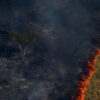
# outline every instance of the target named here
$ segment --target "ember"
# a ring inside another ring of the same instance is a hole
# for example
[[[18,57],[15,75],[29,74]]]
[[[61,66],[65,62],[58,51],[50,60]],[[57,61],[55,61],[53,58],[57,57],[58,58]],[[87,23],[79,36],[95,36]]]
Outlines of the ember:
[[[98,50],[93,54],[91,54],[91,58],[87,63],[85,68],[86,72],[86,75],[84,74],[81,75],[81,79],[77,82],[77,86],[76,91],[74,96],[72,96],[72,99],[75,100],[84,100],[85,98],[85,94],[84,94],[86,90],[86,85],[88,84],[88,80],[90,80],[92,75],[93,74],[95,69],[94,64],[94,62],[95,64],[98,56],[99,54],[100,56],[100,49],[96,49]]]

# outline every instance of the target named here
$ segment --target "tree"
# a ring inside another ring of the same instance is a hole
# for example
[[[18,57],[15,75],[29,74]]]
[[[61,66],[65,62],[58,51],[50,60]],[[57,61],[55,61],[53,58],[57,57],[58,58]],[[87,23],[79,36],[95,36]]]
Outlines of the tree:
[[[33,32],[26,32],[28,31],[20,33],[14,32],[12,32],[8,33],[8,38],[14,40],[16,43],[20,51],[20,54],[21,58],[24,58],[26,54],[26,51],[29,45],[33,44],[36,40],[41,38],[41,35]]]

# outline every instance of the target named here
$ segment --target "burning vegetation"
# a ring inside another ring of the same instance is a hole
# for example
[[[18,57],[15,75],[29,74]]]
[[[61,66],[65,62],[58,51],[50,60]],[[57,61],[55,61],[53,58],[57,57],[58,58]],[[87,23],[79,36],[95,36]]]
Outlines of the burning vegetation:
[[[95,53],[91,54],[91,58],[87,63],[85,67],[85,71],[86,73],[81,75],[81,79],[77,81],[77,87],[75,93],[74,97],[73,95],[72,98],[74,100],[84,100],[85,98],[86,84],[87,86],[88,82],[91,78],[92,74],[93,74],[95,69],[94,65],[96,62],[97,58],[100,54],[100,49],[97,49]]]

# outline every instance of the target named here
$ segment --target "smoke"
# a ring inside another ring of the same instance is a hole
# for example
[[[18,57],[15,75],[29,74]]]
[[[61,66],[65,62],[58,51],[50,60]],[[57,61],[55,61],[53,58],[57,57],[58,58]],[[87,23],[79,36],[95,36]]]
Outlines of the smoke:
[[[90,54],[92,46],[91,39],[92,38],[94,33],[98,33],[95,29],[91,24],[92,20],[91,21],[92,15],[82,4],[79,0],[75,1],[71,0],[29,0],[27,3],[27,0],[20,0],[14,1],[10,0],[9,2],[11,5],[11,10],[7,9],[7,4],[3,3],[3,8],[0,12],[1,14],[3,11],[3,15],[0,15],[0,24],[1,30],[20,31],[30,30],[43,35],[43,38],[34,45],[34,49],[33,52],[35,57],[36,55],[36,58],[31,60],[31,64],[26,66],[32,66],[32,68],[20,68],[21,70],[21,74],[25,73],[27,74],[21,76],[25,76],[28,80],[43,80],[38,82],[41,82],[34,85],[32,89],[34,89],[28,93],[31,94],[27,96],[28,100],[33,100],[33,99],[37,100],[43,98],[43,95],[45,95],[45,100],[70,100],[73,91],[75,86],[76,79],[78,79],[78,75],[82,72],[82,67],[83,63],[87,61],[89,57],[88,54]],[[50,89],[44,89],[46,84],[48,84],[48,88],[53,87],[49,90]],[[39,78],[35,77],[38,73]]]

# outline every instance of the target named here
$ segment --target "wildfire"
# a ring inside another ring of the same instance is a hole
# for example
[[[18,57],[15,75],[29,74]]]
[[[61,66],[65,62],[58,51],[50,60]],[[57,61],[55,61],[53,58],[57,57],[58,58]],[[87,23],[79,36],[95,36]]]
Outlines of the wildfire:
[[[94,64],[94,62],[95,64],[98,56],[99,54],[100,56],[100,49],[97,49],[95,53],[93,54],[91,54],[91,58],[87,63],[85,69],[86,70],[86,74],[83,74],[81,75],[81,79],[77,82],[77,86],[76,91],[74,96],[72,96],[72,99],[75,100],[84,100],[85,98],[85,94],[84,94],[86,90],[86,85],[88,84],[88,80],[90,80],[92,75],[93,74],[95,69]]]

